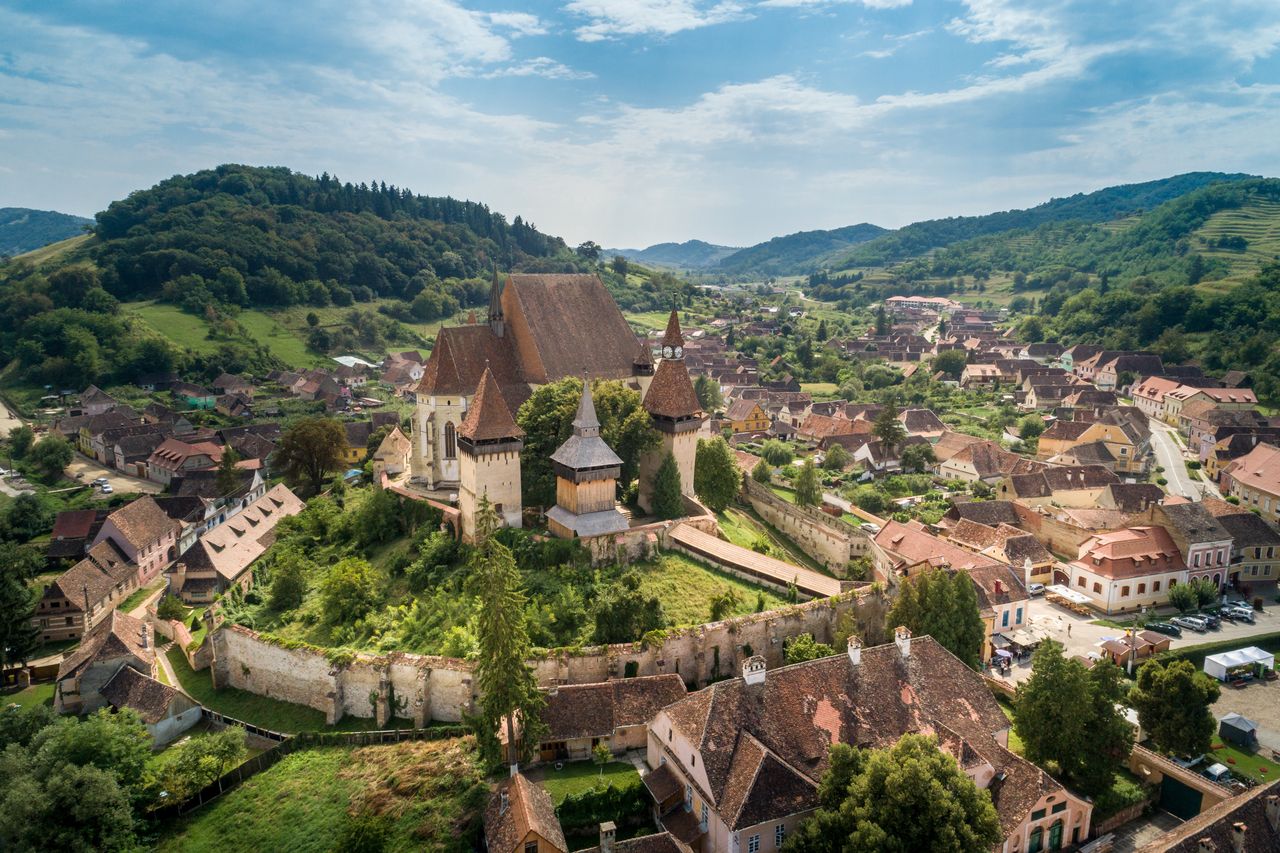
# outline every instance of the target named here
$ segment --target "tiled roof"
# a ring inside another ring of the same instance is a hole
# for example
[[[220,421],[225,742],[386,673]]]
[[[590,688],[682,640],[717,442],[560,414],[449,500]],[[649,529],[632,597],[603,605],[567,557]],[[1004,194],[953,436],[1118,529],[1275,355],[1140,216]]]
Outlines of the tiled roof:
[[[79,646],[61,662],[57,676],[59,681],[76,674],[89,665],[97,661],[132,655],[150,666],[155,664],[154,650],[150,643],[146,624],[141,620],[114,609],[110,614],[86,633]]]
[[[600,424],[593,402],[590,381],[585,381],[583,387],[579,407],[573,423],[573,432],[551,456],[552,461],[574,470],[579,470],[620,466],[623,460],[599,437]]]
[[[1135,577],[1158,572],[1184,570],[1185,566],[1182,556],[1173,540],[1162,526],[1142,526],[1128,528],[1097,534],[1082,545],[1077,563],[1092,573],[1112,578]]]
[[[994,527],[1001,523],[1015,525],[1019,524],[1019,517],[1011,501],[964,501],[955,503],[946,515],[959,519],[966,519]]]
[[[111,513],[107,519],[131,545],[139,549],[160,539],[173,530],[175,524],[150,496],[144,496]]]
[[[1057,420],[1041,433],[1041,440],[1063,440],[1072,441],[1077,439],[1093,425],[1086,422]]]
[[[661,343],[664,348],[671,347],[673,348],[678,347],[683,348],[685,341],[681,332],[677,310],[673,309],[670,314],[668,322]]]
[[[640,725],[651,719],[657,711],[685,695],[685,684],[678,674],[671,674],[623,679],[591,684],[562,686],[547,695],[542,718],[548,729],[547,740],[564,740],[577,738],[610,736],[617,728]]]
[[[1218,803],[1139,849],[1138,853],[1203,853],[1207,850],[1228,853],[1239,850],[1243,853],[1272,853],[1280,849],[1280,781],[1275,781]],[[1240,839],[1240,847],[1236,846],[1237,826],[1243,827],[1243,835]],[[1207,841],[1212,847],[1202,845],[1202,840]]]
[[[930,534],[917,522],[902,523],[889,520],[874,538],[877,545],[897,558],[902,566],[911,566],[926,563],[936,566],[947,565],[954,568],[967,570],[977,566],[994,564],[996,561],[950,543]]]
[[[277,484],[260,498],[198,540],[180,559],[189,570],[212,569],[227,582],[235,581],[274,541],[275,529],[281,519],[298,514],[305,506],[301,500],[283,484]]]
[[[1021,498],[1032,497],[1051,497],[1055,492],[1100,488],[1120,481],[1116,474],[1103,466],[1091,464],[1064,466],[1050,466],[1034,473],[1013,475],[1009,478],[1014,495]]]
[[[750,419],[753,413],[759,404],[759,400],[751,399],[738,398],[733,400],[726,410],[724,416],[727,420],[736,421],[742,421]]]
[[[1077,465],[1107,465],[1115,462],[1115,457],[1103,440],[1077,445],[1059,455],[1073,459]]]
[[[137,568],[111,540],[107,539],[89,549],[85,556],[54,580],[44,595],[50,598],[64,598],[77,610],[84,610],[86,593],[91,606],[105,599],[115,587],[125,583],[137,572]]]
[[[899,415],[899,419],[903,424],[909,434],[934,433],[942,433],[947,429],[945,424],[931,409],[906,409]]]
[[[83,539],[88,537],[91,529],[97,517],[97,510],[67,510],[59,512],[56,516],[51,536],[54,540],[66,538],[75,539]]]
[[[1184,504],[1165,504],[1157,510],[1190,544],[1228,540],[1232,537],[1216,517],[1199,502],[1189,502]]]
[[[671,833],[665,831],[630,839],[614,841],[612,849],[615,853],[687,853],[688,848],[680,844]],[[594,847],[583,850],[579,853],[600,853],[600,848]]]
[[[550,797],[544,789],[519,774],[499,782],[486,808],[484,817],[485,837],[488,853],[517,853],[529,832],[535,832],[558,850],[567,850],[566,843]],[[503,806],[503,791],[508,795],[505,810]]]
[[[402,456],[411,451],[411,443],[409,438],[396,426],[386,435],[375,452],[375,458]]]
[[[685,365],[679,360],[663,359],[658,364],[653,378],[643,400],[643,406],[650,414],[658,417],[675,418],[698,417],[702,410]]]
[[[873,426],[871,422],[860,420],[850,420],[842,418],[810,414],[804,418],[798,429],[798,433],[820,439],[837,435],[845,435],[868,434],[872,432]]]
[[[157,723],[166,716],[170,703],[180,694],[176,689],[139,672],[126,664],[98,691],[106,701],[116,709],[127,707],[137,711],[145,724]]]
[[[1248,453],[1236,459],[1227,467],[1226,472],[1235,480],[1245,487],[1262,490],[1272,494],[1280,495],[1280,447],[1267,443],[1260,443]]]
[[[523,437],[525,433],[516,423],[499,389],[497,380],[491,370],[486,368],[482,376],[466,416],[458,430],[459,435],[472,441],[491,441],[501,439],[515,439]]]
[[[944,432],[934,446],[934,453],[939,462],[945,462],[970,445],[984,440],[978,437],[962,433],[948,431]]]
[[[529,394],[527,387],[520,389],[522,383],[509,337],[498,337],[488,325],[441,327],[417,389],[418,394],[444,396],[463,396],[473,394],[485,370],[492,370],[510,407],[518,407]]]
[[[657,768],[644,775],[643,782],[656,803],[662,803],[681,791],[681,784],[668,765],[664,763]]]
[[[1115,508],[1128,512],[1143,512],[1150,505],[1162,501],[1165,497],[1165,493],[1158,485],[1151,483],[1114,483],[1107,486],[1104,492],[1104,496],[1100,498],[1100,503],[1108,504]]]

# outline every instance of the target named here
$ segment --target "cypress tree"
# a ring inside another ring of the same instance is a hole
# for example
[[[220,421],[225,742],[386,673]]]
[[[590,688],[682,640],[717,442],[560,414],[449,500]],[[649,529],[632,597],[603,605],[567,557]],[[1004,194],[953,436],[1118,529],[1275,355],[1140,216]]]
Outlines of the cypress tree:
[[[800,506],[818,506],[821,502],[821,489],[816,467],[811,458],[806,460],[795,480],[795,503]]]
[[[662,519],[675,519],[685,514],[681,492],[681,481],[679,469],[672,453],[668,452],[655,475],[652,505],[653,513]]]

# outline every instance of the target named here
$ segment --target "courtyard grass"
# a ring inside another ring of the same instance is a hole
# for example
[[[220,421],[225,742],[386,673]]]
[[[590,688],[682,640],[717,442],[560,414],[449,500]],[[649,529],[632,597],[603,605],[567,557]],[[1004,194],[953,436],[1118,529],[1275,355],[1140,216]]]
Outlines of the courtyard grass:
[[[668,553],[655,562],[638,566],[641,576],[641,588],[644,594],[658,596],[671,627],[682,627],[703,624],[709,620],[711,599],[728,588],[736,592],[740,600],[730,615],[743,615],[755,612],[759,595],[763,597],[765,611],[785,606],[786,602],[778,595],[730,574],[706,567],[683,555]]]
[[[253,725],[283,733],[292,733],[312,731],[365,731],[379,729],[374,718],[344,716],[335,726],[326,725],[324,713],[312,708],[258,695],[237,688],[227,687],[217,690],[213,688],[210,674],[206,671],[196,672],[192,670],[181,650],[174,647],[168,651],[167,656],[182,689],[200,704],[217,712]],[[404,720],[392,720],[387,728],[409,728],[412,724]]]
[[[539,771],[542,775],[540,782],[550,796],[554,805],[558,806],[567,796],[610,785],[624,790],[641,784],[641,779],[634,765],[629,762],[612,761],[601,767],[590,761],[564,762],[560,770],[550,763]]]
[[[824,574],[830,574],[829,570],[808,555],[791,539],[758,516],[753,509],[744,509],[736,507],[729,507],[723,512],[716,514],[717,520],[726,539],[737,546],[752,549],[761,536],[770,542],[774,549],[781,552],[780,558]]]
[[[342,848],[344,835],[353,815],[372,817],[386,828],[385,851],[425,851],[429,853],[462,853],[473,849],[479,836],[480,818],[487,790],[476,766],[473,743],[469,737],[356,748],[331,747],[297,751],[190,816],[163,828],[157,850],[187,853],[234,850],[287,850],[293,853],[321,853]]]
[[[47,705],[52,706],[56,690],[56,684],[52,682],[34,684],[21,690],[6,689],[0,692],[0,707],[15,704],[21,706]]]
[[[1260,753],[1251,753],[1215,738],[1214,747],[1210,754],[1211,759],[1208,763],[1218,762],[1226,765],[1234,776],[1246,777],[1260,783],[1265,783],[1280,779],[1280,764],[1262,757]]]

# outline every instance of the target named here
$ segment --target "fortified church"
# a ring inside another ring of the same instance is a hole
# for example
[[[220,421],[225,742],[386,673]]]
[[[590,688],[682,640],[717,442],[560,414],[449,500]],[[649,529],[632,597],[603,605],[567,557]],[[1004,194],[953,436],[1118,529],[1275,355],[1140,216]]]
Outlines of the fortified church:
[[[637,390],[661,438],[660,445],[640,460],[639,505],[644,512],[652,511],[653,478],[668,452],[675,457],[684,494],[692,496],[698,431],[705,421],[683,359],[684,342],[676,311],[672,310],[656,368],[648,344],[638,339],[597,275],[512,274],[493,280],[487,322],[441,329],[417,390],[411,467],[414,482],[431,493],[457,498],[464,540],[474,538],[476,508],[486,495],[508,527],[522,526],[520,463],[524,435],[513,415],[537,387],[568,377],[584,377],[584,388],[570,436],[551,458],[557,481],[556,505],[547,511],[549,527],[556,536],[587,538],[626,531],[629,521],[616,507],[616,482],[623,462],[603,440],[591,393],[592,380],[623,380]]]

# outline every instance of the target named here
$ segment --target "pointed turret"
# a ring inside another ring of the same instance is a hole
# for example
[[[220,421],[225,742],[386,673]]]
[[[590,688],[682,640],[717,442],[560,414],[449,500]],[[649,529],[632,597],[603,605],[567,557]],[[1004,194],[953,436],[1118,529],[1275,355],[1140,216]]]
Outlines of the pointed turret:
[[[505,283],[504,279],[500,276],[495,266],[491,287],[489,305],[488,321],[491,328],[498,337],[503,337],[505,332],[505,322],[502,299]]]
[[[472,450],[488,443],[518,441],[525,435],[512,416],[491,369],[487,365],[466,417],[457,432],[465,445],[471,445]]]
[[[668,323],[662,341],[663,358],[683,358],[684,339],[680,327],[677,310],[673,308],[670,314]]]
[[[590,380],[584,374],[583,383],[583,389],[577,413],[572,423],[573,434],[584,437],[599,436],[600,423],[594,405]]]
[[[572,434],[552,455],[551,459],[558,475],[577,481],[618,476],[622,461],[600,437],[600,425],[593,402],[590,382],[584,379],[584,386],[577,413],[572,423]]]
[[[652,381],[643,398],[644,407],[656,420],[659,429],[672,429],[677,421],[686,424],[684,428],[696,428],[701,422],[702,411],[683,360],[684,339],[681,331],[677,311],[673,308],[662,341],[662,357]],[[693,427],[686,425],[693,420]]]
[[[599,435],[600,425],[593,402],[590,381],[584,376],[583,389],[577,413],[572,424],[572,435],[551,455],[552,466],[557,479],[556,504],[547,511],[549,527],[554,535],[564,538],[596,536],[620,532],[627,529],[627,519],[616,509],[616,480],[620,476],[622,461]]]

